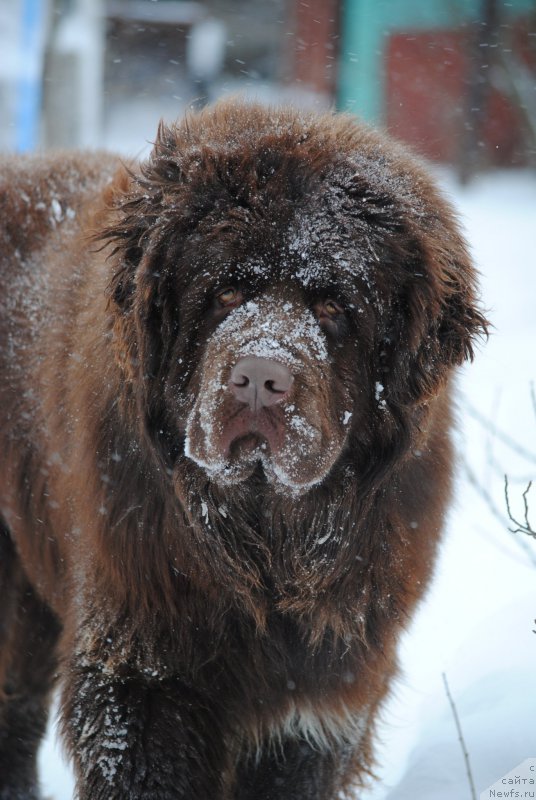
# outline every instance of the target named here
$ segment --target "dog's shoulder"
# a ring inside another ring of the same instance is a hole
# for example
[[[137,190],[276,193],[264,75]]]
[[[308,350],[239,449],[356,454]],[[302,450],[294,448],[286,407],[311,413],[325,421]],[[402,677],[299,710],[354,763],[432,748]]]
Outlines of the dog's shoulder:
[[[11,273],[14,268],[13,261],[22,260],[32,252],[43,247],[49,237],[59,232],[66,224],[73,223],[83,207],[94,197],[100,194],[111,181],[120,164],[119,157],[106,153],[59,153],[31,156],[4,156],[0,159],[0,263],[9,263]]]

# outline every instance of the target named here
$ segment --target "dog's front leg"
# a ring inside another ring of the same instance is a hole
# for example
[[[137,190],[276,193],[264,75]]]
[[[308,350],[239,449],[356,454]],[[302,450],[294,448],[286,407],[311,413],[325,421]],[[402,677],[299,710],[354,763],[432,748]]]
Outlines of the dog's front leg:
[[[217,713],[206,701],[179,679],[169,678],[163,680],[147,679],[138,673],[114,674],[80,661],[70,669],[63,700],[64,732],[74,760],[77,779],[77,797],[82,800],[222,800],[226,795],[224,779],[227,758],[224,745],[224,733]]]

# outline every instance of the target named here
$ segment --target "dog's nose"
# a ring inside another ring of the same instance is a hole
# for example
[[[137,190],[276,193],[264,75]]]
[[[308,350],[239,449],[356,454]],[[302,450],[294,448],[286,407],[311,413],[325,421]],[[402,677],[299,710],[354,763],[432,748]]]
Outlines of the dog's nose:
[[[230,388],[237,399],[249,405],[252,411],[257,411],[261,408],[273,405],[281,401],[287,394],[293,382],[293,377],[288,368],[282,363],[265,358],[253,356],[248,356],[239,360],[231,372]]]

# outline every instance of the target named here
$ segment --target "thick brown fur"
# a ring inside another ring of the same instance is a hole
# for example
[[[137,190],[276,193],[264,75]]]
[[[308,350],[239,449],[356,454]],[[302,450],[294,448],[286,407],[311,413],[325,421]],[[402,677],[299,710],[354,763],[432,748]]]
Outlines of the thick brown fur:
[[[474,341],[487,327],[476,302],[475,274],[451,209],[418,163],[397,144],[343,116],[299,114],[228,101],[160,130],[152,155],[140,166],[126,166],[111,155],[62,154],[0,162],[0,611],[0,800],[37,799],[35,752],[45,723],[49,693],[57,671],[62,681],[62,730],[75,767],[79,800],[325,800],[364,783],[371,772],[374,723],[396,671],[396,642],[430,578],[450,492],[453,463],[449,380],[454,367],[473,355]],[[293,386],[281,402],[255,416],[230,391],[230,370],[245,355],[263,356],[268,346],[292,374]]]

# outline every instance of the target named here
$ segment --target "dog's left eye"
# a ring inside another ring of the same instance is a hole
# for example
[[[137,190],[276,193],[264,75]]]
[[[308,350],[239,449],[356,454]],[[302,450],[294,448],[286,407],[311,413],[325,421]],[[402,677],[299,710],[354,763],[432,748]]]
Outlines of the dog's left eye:
[[[242,293],[234,287],[229,287],[219,292],[216,296],[216,300],[220,308],[228,308],[239,304],[242,299]]]
[[[331,299],[326,299],[326,300],[318,302],[314,305],[315,312],[320,320],[331,320],[335,321],[339,317],[344,314],[344,310],[338,303]]]

